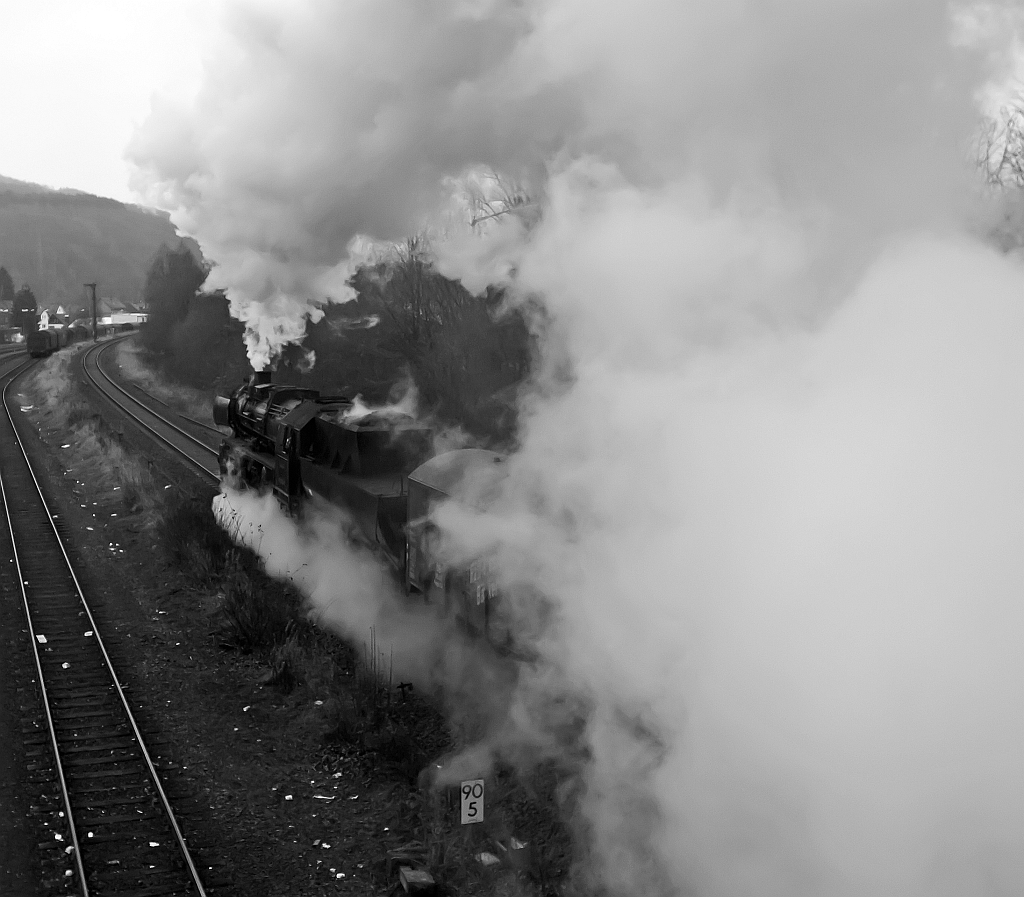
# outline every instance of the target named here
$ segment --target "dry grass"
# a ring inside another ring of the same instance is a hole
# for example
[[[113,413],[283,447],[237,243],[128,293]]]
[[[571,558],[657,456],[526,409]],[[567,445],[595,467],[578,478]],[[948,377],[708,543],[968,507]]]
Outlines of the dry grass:
[[[206,492],[195,496],[175,494],[166,501],[158,526],[158,533],[163,551],[184,573],[193,586],[210,590],[218,589],[225,570],[235,555],[236,549],[227,533],[215,522],[210,505],[211,494]]]
[[[563,893],[572,847],[557,797],[565,776],[553,770],[535,771],[528,782],[510,768],[496,770],[487,783],[488,816],[484,825],[460,825],[458,786],[434,788],[423,774],[437,757],[456,748],[446,722],[429,702],[396,687],[390,655],[382,650],[372,629],[361,646],[349,646],[313,624],[297,592],[265,575],[255,554],[235,546],[213,519],[209,495],[197,500],[170,501],[161,531],[165,545],[185,568],[196,585],[217,598],[216,633],[220,646],[254,654],[267,664],[260,683],[288,697],[297,709],[291,731],[330,756],[360,756],[377,780],[390,783],[403,797],[406,844],[389,852],[386,863],[395,875],[400,864],[428,869],[443,886],[443,893],[489,893],[521,896]],[[486,853],[499,858],[498,864],[485,865],[479,857]],[[521,847],[513,832],[529,844]]]
[[[114,350],[116,359],[123,375],[140,386],[145,390],[177,411],[196,420],[212,423],[211,413],[213,390],[205,391],[179,384],[169,385],[166,377],[152,369],[146,360],[147,354],[135,341],[125,341],[118,344]]]
[[[44,434],[59,433],[64,441],[61,447],[67,452],[62,457],[67,474],[82,482],[87,481],[112,494],[119,492],[125,510],[131,513],[141,512],[149,525],[153,523],[162,503],[162,499],[146,464],[124,442],[120,433],[114,431],[95,411],[82,394],[82,387],[69,370],[76,353],[67,351],[52,356],[41,363],[27,380],[21,399],[35,425]]]
[[[244,651],[273,648],[284,643],[297,618],[297,602],[294,595],[276,583],[261,581],[251,575],[242,564],[227,565],[223,582],[222,599],[218,614],[221,621],[219,632],[226,644]]]
[[[294,698],[296,706],[307,708],[296,722],[297,729],[315,738],[318,733],[323,749],[366,757],[377,776],[402,791],[409,822],[406,845],[390,854],[392,865],[409,864],[428,869],[453,893],[528,895],[558,893],[569,867],[571,847],[557,795],[565,777],[555,771],[535,772],[528,783],[512,768],[499,769],[488,780],[488,819],[484,825],[460,825],[458,786],[435,789],[422,774],[437,757],[456,748],[447,724],[431,703],[397,688],[390,655],[382,650],[372,629],[359,647],[348,645],[313,625],[297,593],[265,576],[255,555],[224,543],[228,536],[209,531],[214,524],[208,501],[202,506],[183,507],[176,516],[178,536],[198,541],[190,557],[221,551],[225,558],[207,584],[220,598],[218,634],[222,645],[259,654],[268,664],[262,683]],[[498,857],[500,862],[490,867],[479,860],[484,852]],[[513,833],[532,842],[520,849]],[[207,520],[195,518],[200,509]],[[202,569],[215,567],[212,559]]]
[[[158,525],[161,544],[171,562],[180,567],[193,587],[217,596],[218,636],[224,646],[248,652],[279,647],[287,641],[290,628],[295,626],[301,615],[301,602],[295,591],[263,575],[258,559],[247,550],[235,546],[228,533],[219,526],[211,510],[212,490],[205,490],[197,495],[174,495],[167,500]]]

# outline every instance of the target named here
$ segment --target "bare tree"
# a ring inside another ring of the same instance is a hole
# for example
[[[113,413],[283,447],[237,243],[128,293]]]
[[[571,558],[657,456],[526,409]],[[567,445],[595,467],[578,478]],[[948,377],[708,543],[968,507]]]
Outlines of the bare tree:
[[[381,314],[381,349],[410,373],[426,403],[445,418],[473,426],[495,394],[522,380],[527,374],[531,358],[530,334],[522,313],[505,308],[501,291],[489,290],[479,297],[472,294],[459,282],[443,276],[435,268],[427,239],[420,235],[382,251],[372,271],[362,269],[355,285],[363,295],[372,295]]]
[[[994,187],[1024,188],[1024,108],[1017,106],[1002,110],[999,118],[989,121],[979,137],[977,163],[988,184]]]
[[[475,227],[479,223],[513,212],[535,207],[534,201],[524,186],[516,180],[504,176],[492,170],[478,172],[474,178],[467,181],[465,188],[471,211],[470,225]]]
[[[455,317],[472,297],[457,283],[439,275],[433,269],[427,242],[423,236],[416,236],[394,246],[380,263],[378,278],[383,287],[382,296],[387,299],[383,307],[402,343],[413,351],[432,352],[438,332]]]

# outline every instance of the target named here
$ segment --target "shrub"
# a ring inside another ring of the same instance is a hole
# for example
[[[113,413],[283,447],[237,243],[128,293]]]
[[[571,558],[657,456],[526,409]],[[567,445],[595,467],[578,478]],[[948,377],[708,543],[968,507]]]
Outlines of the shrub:
[[[223,583],[222,602],[218,612],[221,618],[220,635],[227,645],[247,651],[274,647],[285,643],[298,614],[298,604],[293,593],[278,584],[266,581],[258,582],[238,563],[233,569],[229,566]]]
[[[216,522],[211,509],[211,495],[205,493],[199,496],[173,496],[166,504],[158,526],[163,547],[170,560],[181,568],[193,585],[211,588],[218,586],[217,581],[236,552],[229,536]]]
[[[48,358],[37,368],[26,386],[34,404],[33,417],[39,428],[69,439],[65,447],[71,449],[60,458],[77,477],[88,478],[90,482],[113,493],[121,489],[121,497],[127,510],[153,512],[163,503],[145,463],[125,444],[122,434],[114,431],[82,396],[82,386],[70,371],[74,354],[68,352]]]

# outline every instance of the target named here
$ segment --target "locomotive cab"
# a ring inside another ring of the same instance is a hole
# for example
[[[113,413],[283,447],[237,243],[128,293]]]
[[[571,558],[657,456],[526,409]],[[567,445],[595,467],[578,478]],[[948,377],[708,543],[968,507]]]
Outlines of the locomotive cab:
[[[275,448],[274,491],[282,505],[291,513],[295,513],[303,493],[300,458],[309,452],[313,436],[313,422],[319,411],[319,405],[314,401],[303,401],[299,399],[290,410],[275,422]]]

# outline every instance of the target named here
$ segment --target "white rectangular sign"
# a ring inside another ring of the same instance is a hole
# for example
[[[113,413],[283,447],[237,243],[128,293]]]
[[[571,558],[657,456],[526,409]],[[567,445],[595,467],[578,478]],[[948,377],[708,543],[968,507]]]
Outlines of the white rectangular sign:
[[[466,824],[482,822],[484,818],[484,779],[462,781],[461,786],[461,823]]]

